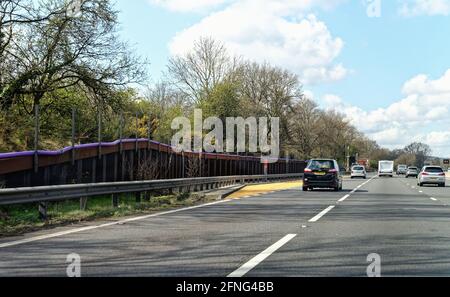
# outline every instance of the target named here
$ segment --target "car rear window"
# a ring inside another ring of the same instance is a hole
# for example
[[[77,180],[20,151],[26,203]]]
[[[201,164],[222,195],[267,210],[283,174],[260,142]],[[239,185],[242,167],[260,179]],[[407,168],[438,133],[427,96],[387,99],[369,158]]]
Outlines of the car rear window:
[[[416,167],[410,167],[407,169],[412,170],[418,170],[418,168]]]
[[[438,167],[426,167],[425,170],[425,172],[436,173],[442,173],[443,171],[443,169]]]
[[[312,160],[309,165],[308,168],[312,170],[324,170],[335,169],[334,164],[334,162],[329,160]]]
[[[353,170],[364,170],[364,168],[360,166],[356,166],[358,167],[354,167]]]

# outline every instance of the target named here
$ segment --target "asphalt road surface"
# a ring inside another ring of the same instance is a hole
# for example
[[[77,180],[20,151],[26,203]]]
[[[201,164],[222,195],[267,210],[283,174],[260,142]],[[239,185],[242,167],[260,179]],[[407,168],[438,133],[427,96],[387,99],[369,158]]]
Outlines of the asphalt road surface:
[[[0,276],[66,276],[67,256],[75,252],[81,257],[81,276],[173,276],[188,277],[233,276],[266,277],[299,276],[367,276],[368,254],[378,254],[381,259],[381,276],[450,276],[450,188],[416,187],[416,179],[374,177],[368,180],[345,180],[343,192],[324,191],[303,192],[299,189],[292,189],[250,198],[223,201],[205,206],[118,222],[93,223],[89,225],[61,228],[34,233],[21,237],[0,240]]]

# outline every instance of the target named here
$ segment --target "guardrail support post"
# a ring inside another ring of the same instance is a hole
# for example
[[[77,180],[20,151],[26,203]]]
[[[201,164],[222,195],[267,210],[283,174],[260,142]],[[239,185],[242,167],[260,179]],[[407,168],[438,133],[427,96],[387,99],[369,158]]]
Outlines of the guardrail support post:
[[[117,194],[112,194],[112,204],[113,208],[117,208],[119,205],[119,195]]]
[[[85,211],[87,208],[87,201],[88,201],[87,197],[82,197],[84,198],[80,198],[80,209],[81,211]]]
[[[150,202],[151,198],[151,195],[149,191],[146,191],[144,194],[144,201],[146,202]]]
[[[135,195],[136,203],[141,203],[141,192],[136,192]]]
[[[82,183],[83,164],[83,162],[81,159],[76,161],[77,165],[77,183]],[[80,209],[81,211],[85,211],[86,210],[87,202],[87,197],[83,197],[79,199],[80,203]]]
[[[46,221],[48,218],[47,210],[48,208],[48,202],[40,202],[38,207],[39,213],[39,218],[44,221]]]

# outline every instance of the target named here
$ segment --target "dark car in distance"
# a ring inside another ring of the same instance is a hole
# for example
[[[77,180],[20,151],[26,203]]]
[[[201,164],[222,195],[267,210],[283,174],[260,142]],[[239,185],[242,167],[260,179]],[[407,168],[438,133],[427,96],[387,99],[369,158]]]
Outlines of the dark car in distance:
[[[303,191],[313,190],[315,188],[330,188],[336,191],[342,190],[343,177],[338,164],[336,160],[328,159],[314,159],[309,161],[307,166],[304,172],[303,185]]]

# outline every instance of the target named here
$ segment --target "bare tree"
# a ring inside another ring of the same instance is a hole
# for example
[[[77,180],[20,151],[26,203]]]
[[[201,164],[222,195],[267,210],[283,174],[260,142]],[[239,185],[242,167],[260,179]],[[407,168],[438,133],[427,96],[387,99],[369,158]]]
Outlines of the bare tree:
[[[94,94],[93,98],[98,101],[108,101],[113,90],[126,87],[129,83],[142,81],[145,73],[138,59],[127,49],[127,45],[119,40],[116,33],[117,21],[117,12],[113,10],[109,0],[83,0],[81,10],[81,15],[73,17],[67,13],[67,2],[63,0],[46,0],[33,10],[33,14],[48,16],[37,22],[28,23],[21,28],[10,42],[9,48],[6,53],[9,66],[7,81],[0,94],[0,99],[3,103],[3,108],[7,108],[13,103],[20,103],[30,112],[35,105],[39,105],[42,99],[46,94],[59,90],[75,86],[90,94]]]
[[[171,84],[165,81],[157,82],[154,86],[148,88],[144,98],[157,106],[160,106],[162,112],[166,111],[168,107],[176,105],[183,106],[188,106],[189,104],[187,97],[184,93],[174,89]]]
[[[432,151],[429,145],[422,143],[419,142],[415,142],[405,147],[403,151],[409,154],[415,155],[416,161],[416,166],[420,167],[424,166],[425,162],[430,156],[432,152]]]
[[[260,64],[247,62],[241,66],[241,89],[242,99],[244,103],[249,109],[246,113],[254,116],[275,117],[280,118],[280,141],[283,143],[289,142],[290,119],[295,116],[293,113],[293,104],[303,97],[302,90],[302,86],[296,75],[286,70],[266,64]]]
[[[289,138],[289,145],[293,151],[297,152],[299,157],[306,159],[311,158],[313,152],[317,146],[320,136],[319,126],[320,116],[320,110],[315,102],[307,98],[303,98],[295,104],[289,125],[290,129]]]
[[[183,56],[177,56],[170,58],[168,66],[168,73],[173,83],[195,103],[201,102],[202,98],[208,97],[215,85],[222,81],[236,66],[236,60],[230,57],[222,43],[211,38],[200,38],[194,45],[193,51]]]

